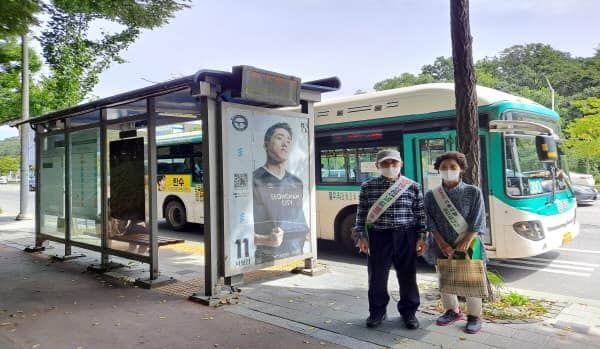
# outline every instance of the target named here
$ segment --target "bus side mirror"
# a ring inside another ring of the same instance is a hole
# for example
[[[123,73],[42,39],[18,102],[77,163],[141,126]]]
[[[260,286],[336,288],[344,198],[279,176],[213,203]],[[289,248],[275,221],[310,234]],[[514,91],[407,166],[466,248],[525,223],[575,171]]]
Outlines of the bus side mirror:
[[[553,136],[542,135],[538,135],[536,138],[536,148],[537,154],[539,161],[544,162],[555,162],[558,157],[558,151],[556,142]]]

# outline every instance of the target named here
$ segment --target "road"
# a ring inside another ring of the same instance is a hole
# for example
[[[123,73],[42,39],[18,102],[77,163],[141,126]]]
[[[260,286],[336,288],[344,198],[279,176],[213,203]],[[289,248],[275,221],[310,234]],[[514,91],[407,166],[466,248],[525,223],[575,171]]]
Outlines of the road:
[[[522,289],[554,293],[564,295],[600,300],[600,293],[595,290],[600,289],[600,218],[600,201],[593,206],[581,207],[577,208],[577,218],[581,225],[581,234],[566,247],[537,256],[523,259],[505,260],[494,260],[490,262],[489,269],[497,272],[504,280],[506,286]],[[342,252],[331,242],[319,241],[319,259],[358,264],[364,264],[365,260],[363,256],[352,255]],[[5,213],[17,215],[19,208],[18,185],[0,185],[0,207]],[[159,232],[161,236],[166,236],[201,242],[203,238],[201,225],[191,225],[183,232],[170,231],[162,219],[159,223]],[[434,275],[434,269],[422,263],[419,267],[419,272]],[[30,191],[30,206],[34,206],[34,193]]]
[[[0,208],[3,214],[15,215],[15,216],[19,213],[20,207],[19,184],[0,184]],[[33,215],[34,213],[35,197],[35,192],[28,192],[30,213]]]

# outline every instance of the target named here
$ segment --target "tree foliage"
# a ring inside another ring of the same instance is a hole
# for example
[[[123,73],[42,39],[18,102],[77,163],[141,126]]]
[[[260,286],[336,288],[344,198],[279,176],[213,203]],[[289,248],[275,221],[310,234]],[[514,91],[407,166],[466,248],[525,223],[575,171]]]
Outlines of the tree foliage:
[[[40,1],[36,0],[2,0],[0,3],[0,38],[4,38],[12,36],[21,35],[27,33],[29,29],[32,25],[37,25],[38,21],[36,15],[40,10]]]
[[[5,175],[12,171],[17,171],[19,170],[20,162],[20,158],[15,156],[14,157],[10,156],[5,156],[7,157],[0,157],[0,173],[1,175]]]
[[[5,12],[1,11],[4,5],[10,7],[13,2],[33,4],[28,12],[24,12],[18,17],[26,28],[34,25],[36,12],[48,18],[41,30],[41,34],[38,39],[42,47],[43,54],[49,73],[35,78],[30,84],[30,114],[35,117],[48,112],[73,106],[85,99],[98,82],[99,75],[113,63],[124,63],[121,53],[137,39],[142,29],[153,29],[168,23],[176,11],[189,7],[190,0],[50,0],[46,1],[30,0],[2,0],[0,4],[0,21],[6,21]],[[19,33],[20,29],[11,29],[0,33],[0,47],[5,42],[10,43],[5,52],[11,53],[6,62],[0,62],[0,68],[3,74],[6,66],[14,67],[9,76],[0,78],[0,122],[20,117],[20,76],[20,51],[14,39],[9,34]],[[90,29],[96,21],[110,22],[120,29],[115,32],[90,33]],[[33,64],[33,74],[39,67],[39,60],[30,53],[30,60]]]
[[[46,6],[46,11],[50,16],[52,25],[45,28],[40,39],[45,57],[52,73],[52,79],[45,82],[47,89],[54,91],[49,107],[54,110],[72,106],[84,99],[97,83],[100,73],[106,70],[112,62],[123,63],[120,53],[137,39],[142,29],[152,29],[165,24],[173,17],[174,12],[186,7],[188,0],[179,1],[169,0],[54,0],[53,6]],[[122,30],[113,33],[103,32],[99,39],[93,39],[89,32],[91,24],[97,20],[103,20],[119,24]]]
[[[12,156],[14,157],[20,154],[20,144],[19,137],[11,137],[3,140],[0,140],[0,157],[8,156]]]

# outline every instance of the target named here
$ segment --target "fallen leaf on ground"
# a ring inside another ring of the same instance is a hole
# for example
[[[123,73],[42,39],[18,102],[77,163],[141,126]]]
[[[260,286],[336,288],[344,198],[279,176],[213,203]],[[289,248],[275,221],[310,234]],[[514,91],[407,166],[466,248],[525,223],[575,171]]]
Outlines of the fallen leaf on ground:
[[[11,322],[2,322],[4,323],[0,323],[0,326],[12,326],[15,324]]]

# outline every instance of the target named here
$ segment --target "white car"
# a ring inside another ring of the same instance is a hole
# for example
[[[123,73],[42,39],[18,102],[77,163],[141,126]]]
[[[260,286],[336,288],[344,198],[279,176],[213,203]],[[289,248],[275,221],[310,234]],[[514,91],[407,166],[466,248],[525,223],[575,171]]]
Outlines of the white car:
[[[0,176],[0,184],[8,184],[8,180],[6,176]]]
[[[595,185],[595,180],[592,174],[584,174],[572,172],[569,172],[569,176],[572,183],[573,184],[578,185],[582,185],[592,187],[596,186]]]

